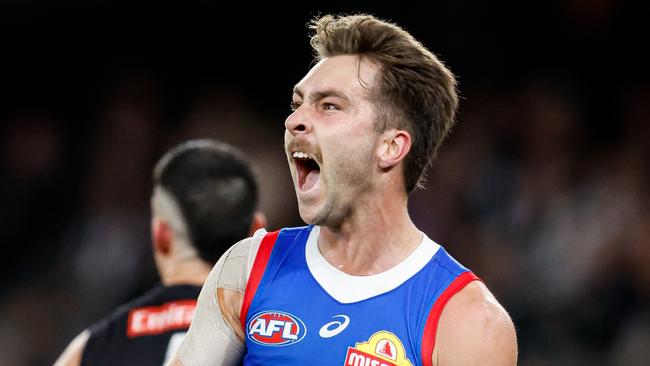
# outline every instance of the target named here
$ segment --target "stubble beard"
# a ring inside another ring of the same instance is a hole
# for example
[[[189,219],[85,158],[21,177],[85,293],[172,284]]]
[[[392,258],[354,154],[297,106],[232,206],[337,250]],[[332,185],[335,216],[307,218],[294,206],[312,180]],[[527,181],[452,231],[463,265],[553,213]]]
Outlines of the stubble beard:
[[[329,185],[327,185],[329,191],[325,197],[325,201],[322,206],[315,214],[311,220],[304,220],[309,224],[328,227],[334,230],[340,229],[346,219],[352,215],[355,206],[352,202],[360,196],[360,192],[356,189],[351,189],[351,187],[356,187],[354,176],[348,176],[343,179],[328,179]],[[321,175],[321,179],[325,178]],[[331,182],[338,182],[333,184]]]
[[[326,188],[327,192],[324,198],[324,202],[322,206],[314,215],[310,220],[306,220],[303,214],[299,202],[299,209],[301,217],[306,223],[314,225],[323,226],[336,230],[340,228],[348,217],[353,214],[356,206],[354,202],[362,198],[371,190],[371,184],[368,180],[368,176],[370,176],[372,163],[371,154],[365,158],[360,160],[357,164],[345,165],[339,165],[339,169],[334,173],[328,176],[322,173],[326,170],[321,170],[321,182]],[[321,150],[317,150],[319,154]]]

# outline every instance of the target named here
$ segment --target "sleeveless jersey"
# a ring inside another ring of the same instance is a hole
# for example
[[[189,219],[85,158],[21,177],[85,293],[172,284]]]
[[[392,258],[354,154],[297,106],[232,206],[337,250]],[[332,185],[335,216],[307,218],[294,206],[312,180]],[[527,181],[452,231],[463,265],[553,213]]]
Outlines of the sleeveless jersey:
[[[338,288],[328,287],[313,274],[317,272],[312,258],[317,250],[317,230],[312,226],[292,228],[266,234],[260,245],[246,288],[240,319],[246,334],[246,352],[243,365],[340,365],[363,366],[400,366],[431,365],[437,325],[444,306],[450,298],[477,277],[451,257],[444,249],[425,236],[417,251],[407,259],[413,268],[400,267],[397,272],[413,272],[399,283],[384,286],[382,282],[348,289],[345,281],[337,283]],[[341,301],[341,296],[332,296],[333,290],[363,293],[370,291],[368,296]],[[344,278],[356,277],[340,274]],[[380,288],[376,292],[372,287]]]
[[[122,365],[150,365],[161,366],[165,360],[171,356],[187,331],[192,319],[201,287],[189,285],[168,286],[159,285],[131,302],[120,307],[106,317],[89,328],[90,334],[82,355],[81,366]]]

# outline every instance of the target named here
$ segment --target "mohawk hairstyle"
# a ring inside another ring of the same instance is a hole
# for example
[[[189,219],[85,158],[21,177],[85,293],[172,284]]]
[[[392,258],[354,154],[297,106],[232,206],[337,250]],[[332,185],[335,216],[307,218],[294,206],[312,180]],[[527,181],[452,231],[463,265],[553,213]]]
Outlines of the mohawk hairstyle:
[[[240,152],[229,145],[211,140],[193,140],[176,146],[161,158],[154,170],[153,178],[155,186],[165,189],[174,199],[179,207],[189,233],[191,243],[197,251],[200,258],[214,264],[225,250],[231,245],[247,236],[249,232],[258,201],[258,190],[256,181],[249,165]]]

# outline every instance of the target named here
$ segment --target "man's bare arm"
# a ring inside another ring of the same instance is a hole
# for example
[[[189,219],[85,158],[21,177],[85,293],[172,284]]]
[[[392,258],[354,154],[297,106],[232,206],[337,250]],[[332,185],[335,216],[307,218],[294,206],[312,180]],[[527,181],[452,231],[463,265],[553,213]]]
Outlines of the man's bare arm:
[[[90,334],[89,330],[85,330],[74,339],[67,347],[54,364],[54,366],[76,366],[80,365],[84,349]]]
[[[211,272],[199,295],[196,312],[188,333],[177,351],[168,364],[172,366],[181,366],[210,365],[218,366],[239,365],[244,353],[244,334],[239,321],[239,316],[250,265],[256,254],[259,242],[266,232],[260,229],[252,238],[245,239],[236,244],[222,256]]]
[[[441,366],[470,366],[474,365],[491,366],[512,366],[517,364],[517,343],[515,329],[512,321],[507,313],[485,286],[480,281],[474,281],[450,299],[441,316],[438,328],[432,365]]]

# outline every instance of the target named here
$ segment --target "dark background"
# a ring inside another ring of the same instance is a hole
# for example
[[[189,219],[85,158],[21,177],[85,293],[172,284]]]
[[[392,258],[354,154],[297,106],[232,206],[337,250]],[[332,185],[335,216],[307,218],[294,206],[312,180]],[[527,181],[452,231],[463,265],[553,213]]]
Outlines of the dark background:
[[[318,13],[367,12],[398,23],[442,58],[459,78],[462,98],[458,125],[430,172],[426,190],[412,195],[410,212],[419,227],[482,277],[511,314],[519,331],[520,365],[641,365],[650,363],[650,287],[649,116],[648,6],[629,1],[579,0],[532,3],[438,1],[415,5],[404,2],[339,1],[264,5],[199,1],[142,3],[97,1],[13,1],[0,2],[0,246],[0,365],[50,365],[75,334],[110,309],[144,291],[157,281],[149,246],[148,228],[152,165],[166,149],[187,138],[214,137],[239,146],[253,160],[262,186],[262,208],[270,219],[269,229],[301,224],[282,150],[283,121],[289,112],[290,89],[309,70],[311,55],[305,24]]]

